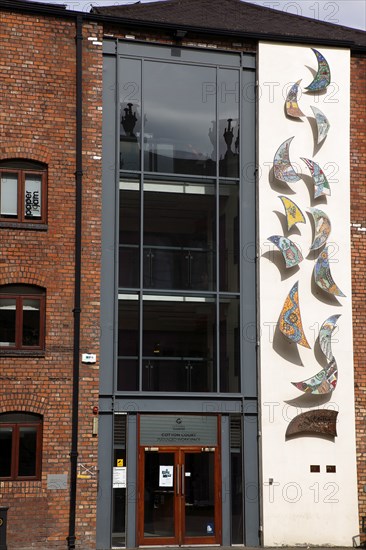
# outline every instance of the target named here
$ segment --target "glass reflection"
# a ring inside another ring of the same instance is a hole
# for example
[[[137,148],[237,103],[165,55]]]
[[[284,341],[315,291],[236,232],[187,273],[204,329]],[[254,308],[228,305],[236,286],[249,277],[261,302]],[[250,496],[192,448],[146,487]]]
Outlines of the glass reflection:
[[[36,451],[37,431],[37,427],[25,427],[21,426],[19,429],[19,453],[18,476],[36,476]]]
[[[134,300],[119,300],[118,307],[118,358],[117,391],[129,391],[138,390],[139,378],[138,374],[139,368],[138,356],[139,354],[139,302]]]
[[[135,288],[139,287],[139,283],[140,249],[139,245],[140,241],[140,202],[139,181],[132,179],[123,179],[120,184],[119,236],[119,287],[130,288]]]
[[[239,177],[239,72],[235,70],[218,69],[218,97],[219,119],[219,171],[221,177]]]
[[[219,212],[219,243],[220,275],[220,291],[239,292],[239,187],[237,183],[220,183]]]
[[[216,69],[208,67],[156,62],[151,61],[144,64],[144,95],[145,101],[144,110],[145,114],[144,143],[145,152],[144,157],[144,169],[148,171],[186,174],[215,175],[216,163],[215,139],[212,143],[210,132],[212,121],[216,121]]]
[[[214,365],[215,347],[215,303],[209,299],[199,301],[182,301],[190,299],[182,297],[177,297],[180,301],[144,300],[143,341],[143,389],[149,391],[215,391],[215,369]]]
[[[137,60],[120,58],[120,63],[120,159],[120,169],[127,170],[140,170],[141,146],[141,61]]]
[[[215,465],[213,452],[195,453],[185,452],[185,472],[190,474],[185,476],[184,480],[185,484],[185,535],[188,537],[209,537],[215,535],[215,490],[214,479],[215,481],[214,468]]]
[[[149,182],[145,185],[144,202],[144,288],[171,289],[211,290],[215,288],[216,210],[214,185],[207,183],[203,185],[184,183],[177,183]]]
[[[220,322],[219,326],[220,340],[220,392],[240,392],[240,349],[239,336],[240,332],[239,325],[239,298],[233,299],[225,299],[220,302]]]
[[[144,491],[144,536],[147,538],[158,537],[165,538],[174,536],[175,523],[174,518],[175,513],[174,480],[172,483],[162,487],[160,483],[160,473],[163,467],[171,469],[174,473],[174,453],[153,452],[145,450]]]
[[[23,299],[23,327],[22,346],[39,346],[39,339],[40,335],[39,331],[40,323],[40,301],[37,299]]]

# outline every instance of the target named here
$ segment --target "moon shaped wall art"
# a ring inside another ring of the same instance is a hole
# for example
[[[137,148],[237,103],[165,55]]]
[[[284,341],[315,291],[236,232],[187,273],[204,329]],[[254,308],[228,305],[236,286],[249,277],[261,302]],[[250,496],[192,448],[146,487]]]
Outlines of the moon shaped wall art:
[[[291,289],[285,301],[280,315],[279,324],[280,331],[290,340],[295,343],[303,346],[310,349],[310,347],[303,330],[299,305],[298,282],[296,282]]]
[[[301,157],[301,158],[306,164],[310,171],[314,184],[314,199],[322,195],[330,195],[331,193],[329,183],[323,171],[317,163],[309,159]]]
[[[299,264],[303,259],[301,252],[297,245],[287,238],[283,236],[274,235],[267,239],[277,246],[282,253],[284,260],[285,260],[286,268],[290,268],[295,266]]]
[[[315,233],[313,242],[309,250],[316,250],[320,248],[324,245],[328,238],[330,234],[331,230],[331,223],[329,218],[322,210],[315,208],[310,208],[309,211],[312,216],[314,220],[315,229]]]
[[[323,409],[317,409],[315,410],[307,411],[298,415],[292,419],[287,428],[286,433],[286,437],[295,435],[316,434],[320,434],[333,437],[337,436],[337,429],[336,431],[338,411]]]
[[[328,362],[328,366],[320,370],[317,374],[310,378],[299,382],[292,382],[293,385],[305,393],[309,393],[318,395],[332,392],[336,388],[338,377],[338,371],[337,364],[332,352],[331,345],[331,336],[336,326],[336,322],[341,315],[335,315],[330,317],[324,322],[319,331],[319,345]]]
[[[289,230],[298,223],[306,223],[305,217],[300,209],[293,201],[288,198],[284,196],[279,196],[282,202],[285,209],[286,216],[288,229]]]
[[[331,79],[331,75],[329,65],[325,58],[319,51],[312,47],[312,50],[316,56],[318,63],[318,68],[313,80],[306,88],[309,91],[316,91],[316,92],[324,90],[330,83]]]
[[[314,276],[316,284],[324,291],[335,296],[344,297],[346,296],[343,293],[335,283],[331,274],[329,263],[328,247],[326,247],[319,256],[315,265],[314,272]]]
[[[327,118],[323,112],[319,109],[313,106],[311,106],[316,122],[317,126],[317,143],[318,145],[326,138],[328,131],[330,127],[330,124]]]
[[[303,112],[300,109],[298,105],[298,95],[299,85],[302,80],[298,80],[291,88],[288,93],[286,99],[285,106],[287,115],[295,118],[299,118],[305,116]]]
[[[319,344],[322,351],[325,356],[330,363],[334,358],[331,345],[331,337],[334,330],[336,326],[337,321],[341,315],[337,314],[330,317],[324,322],[319,331]]]
[[[295,171],[291,164],[289,157],[289,149],[293,136],[281,144],[277,151],[275,155],[273,164],[274,172],[275,177],[279,180],[288,183],[293,183],[298,181],[301,179]]]

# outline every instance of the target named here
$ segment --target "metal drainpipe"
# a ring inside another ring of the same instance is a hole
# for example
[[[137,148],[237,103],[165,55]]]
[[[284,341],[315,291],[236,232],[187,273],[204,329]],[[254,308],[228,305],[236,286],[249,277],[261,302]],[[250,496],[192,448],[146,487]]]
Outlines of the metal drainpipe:
[[[82,77],[82,31],[83,17],[79,14],[76,18],[76,170],[75,174],[76,192],[75,221],[75,272],[74,295],[74,310],[73,308],[74,322],[73,363],[72,415],[72,433],[70,459],[70,496],[69,519],[69,533],[67,539],[68,549],[75,549],[76,498],[77,482],[78,442],[78,420],[79,398],[79,371],[80,349],[80,319],[81,309],[80,305],[81,289],[81,246],[82,194]]]

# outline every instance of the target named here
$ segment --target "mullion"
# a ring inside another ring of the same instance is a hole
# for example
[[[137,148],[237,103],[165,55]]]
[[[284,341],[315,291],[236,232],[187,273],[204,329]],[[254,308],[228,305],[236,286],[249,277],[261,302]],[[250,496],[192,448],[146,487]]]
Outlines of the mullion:
[[[219,87],[219,66],[216,66],[216,322],[215,326],[216,330],[216,347],[215,351],[216,357],[216,391],[212,393],[220,393],[220,343],[219,339],[220,319],[220,255],[219,257],[220,229],[219,225],[220,221],[219,203],[220,197],[220,168],[219,164],[220,154],[219,147],[220,143],[219,138],[219,95],[218,91]]]

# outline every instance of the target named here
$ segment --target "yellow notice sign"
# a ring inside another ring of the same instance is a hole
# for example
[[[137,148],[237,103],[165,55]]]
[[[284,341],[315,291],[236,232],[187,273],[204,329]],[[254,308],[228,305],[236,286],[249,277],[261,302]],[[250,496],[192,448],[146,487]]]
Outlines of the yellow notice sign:
[[[122,459],[117,459],[117,467],[123,467],[124,465],[124,460]]]

